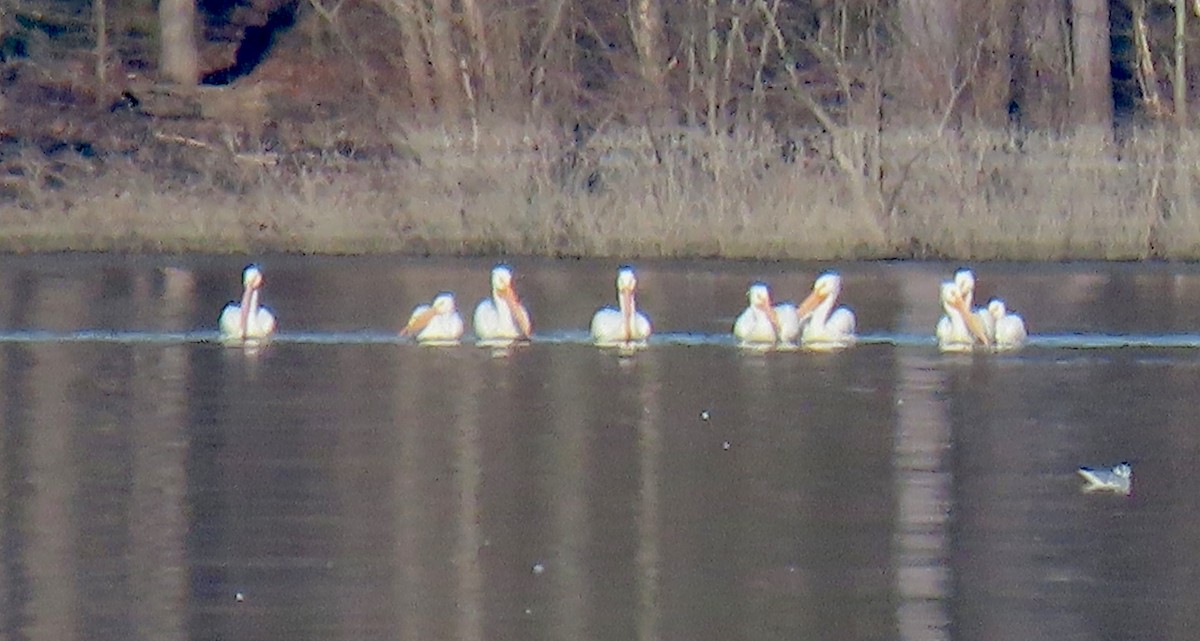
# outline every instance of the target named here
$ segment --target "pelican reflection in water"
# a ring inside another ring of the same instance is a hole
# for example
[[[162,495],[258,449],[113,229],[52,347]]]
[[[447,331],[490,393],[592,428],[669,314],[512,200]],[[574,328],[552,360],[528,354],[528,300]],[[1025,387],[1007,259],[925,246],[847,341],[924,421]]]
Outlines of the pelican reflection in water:
[[[464,324],[457,311],[453,294],[448,292],[442,292],[437,295],[430,304],[419,305],[413,311],[408,322],[400,332],[400,336],[413,337],[419,342],[427,344],[456,344],[460,339],[464,330]]]
[[[799,307],[797,314],[803,326],[801,334],[801,344],[816,349],[834,349],[851,345],[856,341],[856,319],[854,313],[845,306],[834,309],[840,294],[842,281],[839,274],[832,272],[828,272],[818,277],[814,283],[812,291]]]
[[[264,283],[262,272],[257,266],[252,264],[246,267],[243,272],[243,292],[240,303],[231,302],[223,310],[219,319],[219,328],[223,338],[242,341],[266,338],[274,332],[276,324],[275,318],[271,311],[265,307],[260,306],[260,291]]]
[[[596,311],[591,323],[591,335],[596,343],[602,345],[626,345],[645,342],[653,332],[649,318],[636,310],[636,289],[637,281],[634,271],[631,267],[623,267],[618,271],[617,284],[618,308],[606,307]]]
[[[531,334],[531,321],[529,313],[518,297],[513,285],[513,276],[511,268],[505,265],[498,265],[491,271],[491,296],[480,301],[474,312],[474,332],[479,341],[485,343],[500,343],[528,339]]]
[[[757,282],[751,285],[747,292],[748,305],[735,321],[733,328],[733,334],[743,346],[770,346],[780,343],[785,344],[794,344],[800,333],[800,319],[795,305],[790,303],[774,304],[769,288],[765,283]]]

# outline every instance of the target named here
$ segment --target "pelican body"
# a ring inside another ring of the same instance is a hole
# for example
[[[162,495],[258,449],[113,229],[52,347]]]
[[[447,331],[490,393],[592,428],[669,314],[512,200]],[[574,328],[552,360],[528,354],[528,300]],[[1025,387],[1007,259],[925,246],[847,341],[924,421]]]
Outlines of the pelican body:
[[[530,316],[527,310],[521,302],[512,285],[513,275],[511,269],[504,265],[498,265],[491,272],[492,297],[481,300],[475,309],[473,321],[475,336],[484,343],[505,342],[529,339],[532,330]]]
[[[801,304],[797,312],[799,322],[803,324],[801,334],[801,344],[816,349],[834,349],[851,345],[855,342],[856,319],[854,313],[844,306],[834,309],[841,289],[841,277],[837,273],[829,272],[818,277],[814,283],[812,291]]]
[[[633,268],[625,267],[619,270],[617,280],[618,308],[606,307],[596,311],[591,323],[591,334],[596,343],[603,345],[619,345],[646,341],[653,331],[648,316],[637,311],[635,297],[637,280]]]
[[[978,344],[988,348],[991,342],[979,316],[971,313],[964,300],[960,289],[955,282],[946,282],[941,285],[940,298],[945,314],[938,322],[936,332],[939,347],[942,351],[955,352],[972,351]]]
[[[1023,319],[1018,314],[1008,313],[1004,302],[1000,299],[992,299],[987,308],[988,314],[992,319],[992,337],[996,350],[1003,350],[1013,349],[1021,347],[1025,341],[1027,334]]]
[[[779,343],[794,344],[800,334],[800,318],[795,305],[788,303],[774,305],[768,286],[763,283],[753,283],[747,292],[749,305],[736,319],[733,328],[734,335],[742,345],[753,346],[767,346]]]
[[[414,337],[419,343],[432,344],[456,344],[460,339],[464,330],[464,324],[457,311],[453,294],[446,292],[437,294],[431,303],[417,306],[413,311],[408,322],[400,332],[401,336]]]
[[[1088,483],[1082,488],[1084,492],[1105,491],[1129,495],[1132,490],[1132,469],[1128,463],[1121,463],[1110,469],[1095,469],[1084,467],[1078,468],[1077,472]]]
[[[219,328],[223,338],[243,341],[268,338],[274,331],[276,324],[274,316],[270,310],[260,305],[260,291],[264,283],[264,279],[260,270],[256,265],[248,265],[243,272],[243,292],[240,303],[231,302],[223,310],[219,318]]]

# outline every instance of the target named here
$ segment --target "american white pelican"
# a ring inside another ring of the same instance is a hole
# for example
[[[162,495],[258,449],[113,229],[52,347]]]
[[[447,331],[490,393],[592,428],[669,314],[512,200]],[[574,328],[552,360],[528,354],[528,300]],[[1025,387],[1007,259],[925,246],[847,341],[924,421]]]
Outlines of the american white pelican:
[[[647,315],[637,312],[635,299],[636,285],[636,277],[633,268],[626,267],[619,269],[617,280],[618,308],[606,307],[597,311],[591,322],[591,335],[597,343],[611,345],[645,341],[650,335],[653,329]]]
[[[474,333],[479,340],[486,342],[528,339],[531,334],[531,320],[528,312],[519,299],[512,284],[513,275],[511,269],[505,265],[498,265],[491,272],[492,296],[480,301],[474,312]]]
[[[1014,349],[1022,346],[1027,336],[1025,325],[1023,320],[1018,314],[1008,313],[1004,302],[1000,299],[994,298],[989,303],[987,308],[988,314],[993,320],[993,329],[992,336],[996,350]]]
[[[400,332],[401,336],[411,336],[421,343],[457,343],[464,332],[464,324],[456,309],[453,293],[443,292],[436,295],[431,304],[423,304],[415,307],[408,322]]]
[[[228,339],[246,340],[266,338],[274,332],[276,323],[274,316],[269,309],[260,306],[260,290],[264,282],[262,274],[258,267],[252,264],[246,267],[243,273],[243,292],[240,303],[231,302],[223,310],[219,319],[219,328],[222,335]]]
[[[761,283],[753,283],[747,293],[749,305],[737,318],[733,327],[734,336],[744,345],[772,345],[778,343],[790,344],[795,342],[800,332],[800,319],[795,305],[788,303],[773,305],[768,285]]]
[[[973,315],[977,317],[983,326],[986,333],[990,338],[994,338],[994,319],[985,307],[974,307],[973,303],[976,281],[973,271],[968,268],[961,268],[954,274],[954,281],[961,292],[965,308]]]
[[[834,272],[828,272],[818,277],[814,283],[812,291],[800,305],[797,311],[798,318],[802,324],[801,341],[802,345],[818,348],[832,348],[848,346],[855,341],[856,319],[854,313],[844,306],[834,309],[841,289],[841,276]]]
[[[942,351],[971,351],[977,342],[986,347],[990,345],[990,341],[979,317],[969,312],[960,289],[955,282],[946,282],[941,285],[940,297],[945,313],[938,322],[936,331],[939,347]]]

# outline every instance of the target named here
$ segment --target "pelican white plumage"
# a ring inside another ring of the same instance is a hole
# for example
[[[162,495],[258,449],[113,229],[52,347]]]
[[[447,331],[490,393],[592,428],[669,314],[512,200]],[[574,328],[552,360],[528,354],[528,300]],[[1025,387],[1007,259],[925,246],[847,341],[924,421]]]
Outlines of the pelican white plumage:
[[[955,282],[946,282],[941,285],[940,298],[945,313],[938,322],[936,332],[939,348],[943,351],[952,351],[961,352],[973,350],[978,343],[986,347],[990,346],[990,340],[979,317],[971,313],[964,301],[961,290]]]
[[[430,344],[456,344],[460,339],[464,330],[464,324],[457,311],[453,294],[448,292],[442,292],[435,296],[431,303],[417,306],[413,311],[408,322],[400,332],[401,336],[414,337],[418,342]]]
[[[777,343],[794,344],[800,332],[800,319],[795,305],[790,303],[773,304],[769,288],[765,283],[757,282],[751,285],[747,292],[749,305],[736,319],[733,328],[734,335],[742,345],[753,346],[773,345]]]
[[[506,265],[498,265],[491,271],[491,297],[481,300],[475,309],[473,321],[475,335],[482,342],[504,342],[527,339],[531,336],[531,321],[529,313],[518,297],[512,283],[513,277],[511,268]]]
[[[856,319],[854,313],[845,306],[834,309],[841,290],[841,276],[834,272],[827,272],[818,277],[814,283],[812,291],[800,305],[797,311],[798,319],[802,323],[801,344],[816,349],[834,349],[851,345],[855,342]]]
[[[637,311],[635,298],[637,281],[633,268],[625,267],[618,270],[617,284],[618,308],[606,307],[596,311],[591,323],[591,336],[600,345],[617,345],[644,342],[652,334],[652,327],[649,318],[644,314]]]
[[[1021,347],[1025,341],[1027,333],[1023,319],[1017,314],[1008,312],[1004,301],[998,298],[993,298],[989,303],[987,308],[988,314],[993,320],[992,325],[992,337],[996,350],[1002,350],[1013,349]]]
[[[246,267],[243,272],[243,292],[240,303],[230,302],[223,310],[219,318],[219,328],[223,338],[243,341],[268,338],[274,331],[276,324],[275,317],[269,309],[260,305],[260,291],[264,283],[262,272],[257,266],[252,264]]]
[[[985,307],[974,307],[973,303],[976,284],[976,278],[971,268],[961,268],[954,274],[954,282],[961,292],[965,308],[973,315],[978,318],[989,338],[993,338],[995,329],[994,324],[994,319]]]

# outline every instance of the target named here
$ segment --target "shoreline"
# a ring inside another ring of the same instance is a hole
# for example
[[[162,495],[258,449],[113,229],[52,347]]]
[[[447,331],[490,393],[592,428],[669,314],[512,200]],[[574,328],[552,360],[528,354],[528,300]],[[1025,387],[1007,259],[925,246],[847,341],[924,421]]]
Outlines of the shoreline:
[[[23,184],[9,184],[0,201],[0,253],[72,252],[452,256],[533,256],[584,258],[838,261],[903,259],[977,261],[1200,260],[1200,206],[1185,189],[1173,192],[1172,177],[1195,178],[1195,162],[1180,168],[1175,161],[1194,147],[1192,137],[1153,129],[1098,148],[1093,139],[988,131],[923,137],[913,132],[883,134],[878,179],[868,182],[813,150],[824,138],[807,141],[809,154],[781,155],[782,136],[631,129],[594,137],[582,148],[555,131],[512,128],[492,131],[483,141],[407,133],[404,151],[359,160],[330,153],[276,153],[188,149],[148,140],[135,156],[33,159]]]

